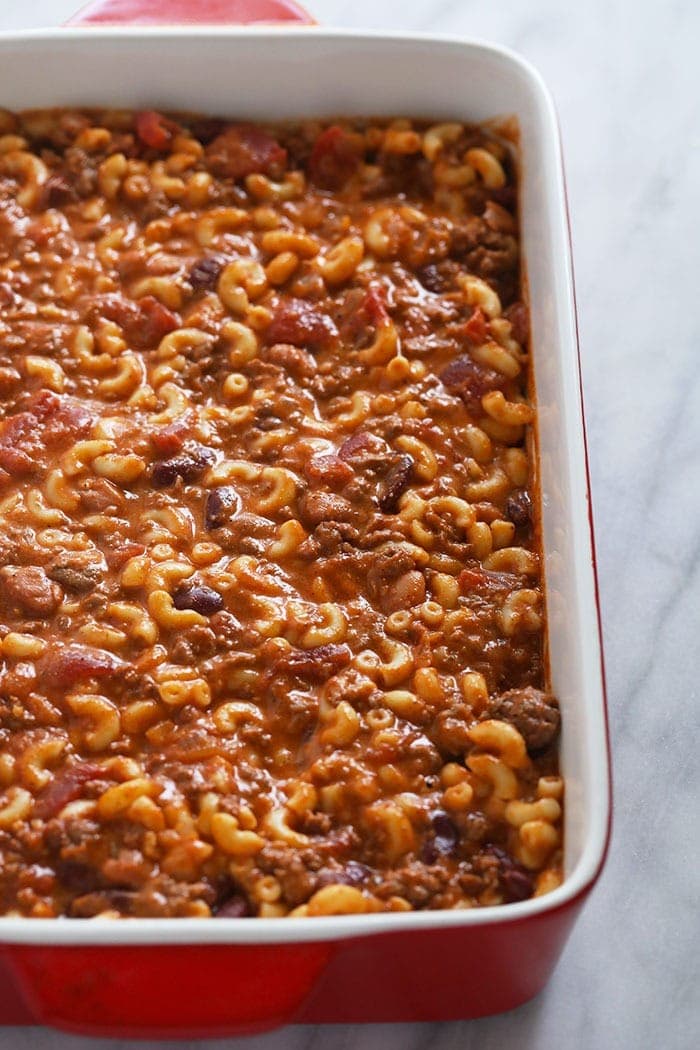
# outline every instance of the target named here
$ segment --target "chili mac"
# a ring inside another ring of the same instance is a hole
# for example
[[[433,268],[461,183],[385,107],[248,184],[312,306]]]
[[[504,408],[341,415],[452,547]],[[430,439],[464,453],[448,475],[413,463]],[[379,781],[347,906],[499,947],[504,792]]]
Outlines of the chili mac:
[[[522,299],[514,147],[487,125],[362,120],[259,125],[145,111],[44,110],[0,118],[0,914],[32,917],[274,917],[480,906],[521,900],[556,887],[561,879],[562,785],[557,763],[558,705],[546,689],[543,649],[545,623],[528,364],[528,310]]]

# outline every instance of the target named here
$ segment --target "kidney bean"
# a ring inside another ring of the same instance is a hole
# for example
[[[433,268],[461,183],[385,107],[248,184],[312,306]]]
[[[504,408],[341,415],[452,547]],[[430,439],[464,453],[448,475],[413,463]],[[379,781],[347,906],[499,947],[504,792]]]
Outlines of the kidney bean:
[[[495,866],[499,884],[509,902],[522,900],[531,896],[534,888],[533,876],[521,865],[516,862],[504,849],[493,844],[487,844],[475,860],[482,873]]]
[[[177,590],[173,596],[173,604],[177,610],[191,610],[208,617],[224,608],[224,597],[217,591],[203,584],[185,585]]]
[[[430,864],[436,863],[440,857],[452,855],[456,852],[459,841],[459,833],[457,827],[447,813],[442,810],[436,810],[431,817],[431,824],[433,832],[432,837],[427,838],[421,851],[421,857],[424,862]]]
[[[481,398],[485,393],[499,388],[504,380],[502,375],[472,359],[467,353],[453,360],[440,374],[440,379],[449,392],[459,395],[472,413],[481,413]]]
[[[380,509],[385,513],[393,513],[396,509],[401,496],[409,485],[414,462],[411,456],[406,453],[397,457],[379,487],[378,497]]]
[[[204,446],[196,445],[184,450],[180,455],[154,464],[151,473],[151,479],[155,487],[162,488],[173,486],[178,478],[185,482],[193,481],[209,466],[215,461],[216,457],[215,451]]]
[[[248,903],[243,895],[239,894],[234,894],[214,910],[215,917],[224,918],[235,918],[250,917],[251,912]]]
[[[522,901],[531,896],[534,886],[533,879],[528,870],[512,858],[501,846],[496,846],[491,843],[482,850],[480,858],[482,865],[495,862],[500,885],[509,901]]]
[[[210,491],[207,497],[205,508],[205,526],[209,531],[225,524],[239,507],[239,497],[235,488],[231,486],[220,486]]]
[[[510,901],[520,901],[531,897],[534,888],[532,876],[525,870],[520,868],[512,867],[504,871],[501,877],[501,881],[504,890]]]
[[[457,827],[447,813],[443,811],[437,811],[431,818],[431,823],[435,833],[435,844],[436,848],[440,854],[449,854],[454,852],[457,846],[459,839],[459,833]]]
[[[530,524],[531,520],[531,501],[528,491],[524,490],[509,497],[506,503],[505,510],[508,517],[517,527],[524,527]]]
[[[206,290],[213,288],[216,284],[219,276],[224,265],[224,261],[220,256],[210,255],[204,257],[196,262],[191,268],[187,278],[195,291]]]

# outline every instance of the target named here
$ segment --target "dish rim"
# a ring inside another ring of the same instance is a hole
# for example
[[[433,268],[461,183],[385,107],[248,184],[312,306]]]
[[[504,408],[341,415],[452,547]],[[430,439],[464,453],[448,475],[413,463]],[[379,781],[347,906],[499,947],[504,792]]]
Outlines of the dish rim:
[[[585,496],[588,523],[586,551],[576,553],[579,583],[586,584],[584,624],[595,636],[588,639],[597,660],[596,670],[587,669],[602,718],[598,731],[599,752],[591,751],[601,788],[597,806],[588,810],[588,829],[578,862],[556,890],[521,902],[463,910],[446,910],[300,918],[220,918],[157,918],[72,920],[67,918],[31,919],[24,917],[0,917],[0,944],[46,946],[220,944],[274,944],[320,942],[429,928],[434,929],[511,925],[562,911],[581,901],[596,881],[605,862],[611,831],[612,793],[606,689],[582,381],[568,205],[559,126],[553,99],[539,71],[527,60],[509,48],[477,38],[422,32],[329,28],[316,25],[211,25],[135,26],[92,24],[0,32],[0,53],[4,44],[84,40],[88,32],[94,40],[191,39],[252,37],[341,39],[359,46],[365,41],[382,41],[389,44],[414,43],[459,46],[474,52],[485,52],[513,66],[529,81],[544,129],[543,138],[553,146],[553,165],[547,174],[553,231],[561,247],[562,285],[567,298],[554,297],[558,319],[565,321],[565,331],[574,355],[566,370],[578,390],[575,415],[562,424],[569,438],[581,446],[583,487],[576,485],[571,497]]]

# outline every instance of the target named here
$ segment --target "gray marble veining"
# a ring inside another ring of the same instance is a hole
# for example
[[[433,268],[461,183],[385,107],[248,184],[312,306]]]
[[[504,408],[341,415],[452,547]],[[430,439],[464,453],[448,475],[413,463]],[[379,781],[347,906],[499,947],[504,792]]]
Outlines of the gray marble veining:
[[[689,1050],[700,1042],[700,850],[698,844],[698,659],[700,631],[700,421],[698,281],[700,277],[700,79],[697,56],[700,39],[700,8],[692,1],[596,0],[573,6],[550,0],[479,2],[452,0],[310,0],[309,8],[323,24],[432,31],[492,40],[516,48],[540,69],[557,99],[563,132],[571,208],[614,755],[616,824],[608,866],[580,919],[548,988],[537,1000],[510,1014],[473,1023],[289,1029],[236,1042],[242,1050],[543,1050]],[[56,1050],[87,1045],[97,1050],[149,1044],[77,1039],[38,1029],[0,1029],[0,1046],[16,1050]],[[0,28],[56,24],[70,15],[79,0],[37,0],[30,6],[1,0]],[[223,1045],[213,1041],[171,1045],[203,1050]]]

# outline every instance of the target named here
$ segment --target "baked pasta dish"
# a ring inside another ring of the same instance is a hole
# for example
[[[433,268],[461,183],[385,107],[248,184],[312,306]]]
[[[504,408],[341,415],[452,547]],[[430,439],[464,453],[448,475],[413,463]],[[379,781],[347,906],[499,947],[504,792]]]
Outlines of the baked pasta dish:
[[[526,307],[519,256],[516,149],[505,130],[486,125],[375,120],[303,121],[266,125],[149,111],[43,110],[0,116],[0,914],[30,917],[273,917],[477,907],[519,901],[555,888],[561,880],[561,780],[557,765],[558,704],[546,687],[544,607]]]

